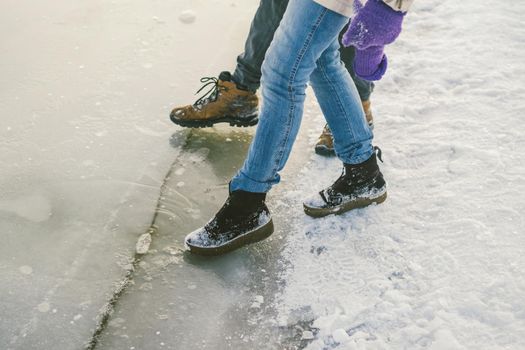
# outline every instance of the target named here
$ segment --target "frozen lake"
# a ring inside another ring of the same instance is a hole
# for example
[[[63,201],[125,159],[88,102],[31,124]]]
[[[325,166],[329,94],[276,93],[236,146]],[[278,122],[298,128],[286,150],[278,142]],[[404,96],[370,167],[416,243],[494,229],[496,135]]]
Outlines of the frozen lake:
[[[182,237],[208,220],[225,201],[228,181],[242,163],[255,128],[181,129],[167,119],[172,106],[194,102],[200,76],[216,76],[222,70],[233,69],[258,2],[237,0],[113,1],[4,1],[0,3],[0,179],[0,281],[0,349],[347,349],[525,349],[525,257],[524,212],[525,168],[523,123],[525,87],[524,4],[518,0],[496,5],[477,1],[430,0],[415,4],[399,41],[388,49],[390,69],[373,94],[376,143],[382,147],[385,161],[381,166],[389,185],[389,199],[383,205],[316,220],[304,217],[300,203],[304,197],[332,182],[340,171],[339,161],[313,155],[313,145],[325,122],[310,91],[301,132],[281,184],[268,197],[277,232],[269,240],[221,257],[206,259],[185,253]],[[136,255],[137,239],[151,231],[151,245],[146,255]]]

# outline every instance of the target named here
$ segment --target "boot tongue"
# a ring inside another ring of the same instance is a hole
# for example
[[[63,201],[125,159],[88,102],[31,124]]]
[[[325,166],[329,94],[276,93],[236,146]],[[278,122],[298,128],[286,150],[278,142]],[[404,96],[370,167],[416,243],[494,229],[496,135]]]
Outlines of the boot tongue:
[[[232,76],[230,72],[226,71],[222,71],[224,72],[221,72],[218,78],[220,81],[227,82],[231,82],[235,84],[236,88],[243,91],[247,91],[253,93],[255,93],[255,91],[239,83],[234,81]]]
[[[221,72],[218,78],[220,79],[218,80],[225,81],[231,81],[231,73],[227,71],[222,71],[224,72]]]

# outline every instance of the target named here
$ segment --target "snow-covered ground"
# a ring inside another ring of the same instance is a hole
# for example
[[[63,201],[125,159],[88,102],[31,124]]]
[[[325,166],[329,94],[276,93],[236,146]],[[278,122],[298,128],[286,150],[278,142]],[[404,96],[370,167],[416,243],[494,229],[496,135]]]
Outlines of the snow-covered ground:
[[[512,1],[496,4],[491,2],[430,0],[416,4],[406,20],[405,30],[399,41],[388,50],[392,64],[388,75],[378,86],[373,98],[376,118],[375,143],[383,148],[382,168],[389,185],[389,199],[382,205],[353,212],[342,216],[314,220],[297,213],[297,230],[290,234],[284,255],[294,267],[282,273],[286,284],[280,304],[280,323],[286,323],[293,310],[309,310],[308,317],[313,320],[315,339],[306,349],[525,349],[525,236],[523,212],[525,208],[525,157],[521,151],[525,143],[523,120],[525,113],[525,49],[524,2]],[[328,183],[337,176],[340,168],[337,161],[313,157],[303,170],[295,191],[288,194],[290,203],[300,203],[305,193]]]
[[[225,200],[227,180],[241,164],[254,129],[181,130],[167,120],[170,107],[193,101],[199,78],[233,67],[258,1],[219,0],[40,2],[6,0],[0,3],[0,192],[0,281],[0,349],[78,349],[89,343],[96,328],[102,325],[97,349],[521,349],[525,348],[525,223],[521,214],[525,209],[525,169],[523,115],[525,111],[525,29],[523,17],[525,3],[515,0],[498,3],[477,1],[429,0],[416,2],[398,42],[388,48],[390,68],[373,95],[376,144],[384,150],[382,169],[389,184],[389,198],[384,204],[333,217],[314,220],[303,215],[301,201],[313,191],[331,183],[339,174],[340,162],[312,155],[312,147],[324,121],[310,92],[301,134],[282,181],[269,196],[277,231],[270,240],[216,259],[200,259],[183,252],[183,235],[206,221]],[[132,268],[136,239],[147,230],[153,219],[157,229],[149,252]],[[102,323],[105,307],[125,280],[131,284],[116,300],[114,313]]]

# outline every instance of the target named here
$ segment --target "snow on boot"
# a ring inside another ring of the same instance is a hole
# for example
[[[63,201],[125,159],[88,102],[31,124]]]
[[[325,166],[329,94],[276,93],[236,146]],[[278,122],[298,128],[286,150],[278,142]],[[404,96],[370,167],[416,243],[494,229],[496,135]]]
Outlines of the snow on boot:
[[[381,203],[386,200],[387,195],[385,182],[377,164],[377,157],[375,153],[366,161],[356,165],[344,164],[344,169],[342,175],[330,186],[307,200],[303,204],[305,213],[310,216],[315,217],[321,217],[332,214],[341,214],[350,210],[367,206],[374,203]]]
[[[273,224],[270,213],[265,204],[265,193],[255,193],[238,190],[231,192],[229,197],[214,218],[203,227],[196,230],[186,236],[185,243],[190,252],[201,255],[218,255],[226,253],[246,245],[260,241],[270,236],[273,232]]]
[[[212,87],[192,105],[174,108],[170,115],[170,119],[176,124],[185,127],[199,128],[200,127],[209,127],[222,122],[228,123],[232,126],[252,126],[257,124],[258,120],[258,99],[255,92],[239,88],[232,80],[230,72],[221,72],[218,78],[212,77],[201,78],[201,81],[204,85],[196,92],[198,93],[210,85]]]
[[[324,156],[335,156],[335,152],[333,142],[333,136],[328,124],[326,124],[315,146],[315,153]],[[367,101],[362,101],[363,108],[367,122],[371,129],[374,127],[373,122],[373,117],[371,109],[371,104],[370,100],[365,100]]]

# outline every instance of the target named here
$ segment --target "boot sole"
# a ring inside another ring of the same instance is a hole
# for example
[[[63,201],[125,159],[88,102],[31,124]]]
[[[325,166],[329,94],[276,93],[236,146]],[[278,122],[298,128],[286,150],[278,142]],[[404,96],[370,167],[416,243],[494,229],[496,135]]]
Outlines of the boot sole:
[[[368,206],[372,204],[379,204],[385,201],[387,197],[387,192],[375,198],[359,198],[355,200],[341,205],[336,207],[330,208],[318,208],[306,206],[303,202],[304,211],[306,214],[312,217],[318,218],[333,214],[339,215],[351,210]]]
[[[319,155],[328,157],[332,157],[336,155],[334,149],[331,149],[325,146],[316,146],[315,149],[315,153]]]
[[[262,226],[254,230],[237,237],[234,239],[219,246],[208,247],[198,246],[192,245],[186,241],[185,243],[191,253],[199,255],[209,256],[213,256],[225,254],[242,247],[247,245],[261,241],[269,237],[274,231],[273,221],[271,219],[269,222]]]
[[[176,124],[183,127],[194,128],[200,128],[211,127],[215,124],[220,123],[228,123],[232,126],[243,127],[255,126],[258,122],[258,114],[254,114],[242,119],[237,118],[228,116],[213,119],[201,120],[180,120],[170,116],[171,121]]]

